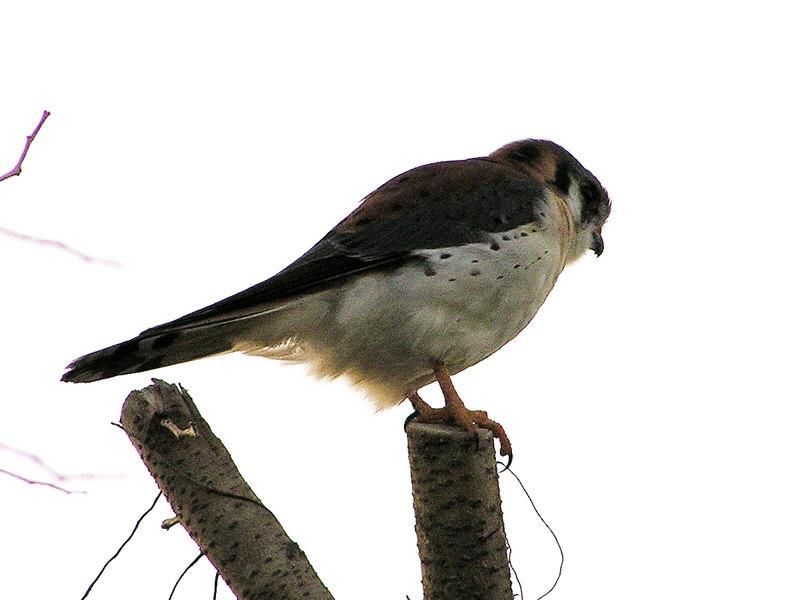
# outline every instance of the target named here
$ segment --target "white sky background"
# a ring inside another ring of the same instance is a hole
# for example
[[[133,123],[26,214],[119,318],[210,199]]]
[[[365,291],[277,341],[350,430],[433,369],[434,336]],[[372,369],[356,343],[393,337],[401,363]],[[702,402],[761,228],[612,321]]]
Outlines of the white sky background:
[[[565,547],[566,565],[554,598],[799,598],[798,399],[797,223],[800,217],[797,11],[795,2],[707,3],[546,2],[444,3],[279,3],[118,3],[6,2],[0,20],[0,171],[11,169],[44,108],[51,112],[18,178],[0,183],[0,227],[64,242],[88,254],[120,262],[119,268],[82,262],[65,252],[0,236],[0,442],[36,454],[59,472],[101,476],[62,484],[89,493],[68,495],[0,476],[0,598],[78,598],[158,491],[123,433],[112,425],[128,392],[156,376],[185,385],[249,482],[307,554],[336,599],[421,598],[404,434],[407,405],[378,415],[344,384],[315,382],[299,369],[248,357],[228,356],[88,385],[66,385],[57,381],[69,360],[210,303],[268,277],[299,256],[385,179],[422,163],[483,155],[512,140],[540,136],[561,143],[602,180],[614,202],[602,259],[586,258],[566,271],[532,325],[499,353],[454,379],[463,398],[504,423],[515,446],[515,468]],[[172,514],[164,501],[96,587],[91,598],[166,598],[175,579],[198,551],[180,527],[163,533],[158,523]],[[549,588],[558,566],[557,549],[510,476],[501,478],[506,526],[527,599]],[[213,570],[204,560],[185,579],[175,598],[211,597]],[[32,464],[0,449],[0,468],[46,479]]]

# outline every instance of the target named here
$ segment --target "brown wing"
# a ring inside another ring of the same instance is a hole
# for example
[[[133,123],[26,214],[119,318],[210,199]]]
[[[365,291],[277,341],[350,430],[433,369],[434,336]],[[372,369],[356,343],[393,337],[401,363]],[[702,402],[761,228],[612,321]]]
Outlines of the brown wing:
[[[424,165],[397,176],[366,197],[357,209],[341,222],[303,256],[271,278],[230,297],[173,321],[145,331],[141,335],[157,335],[191,326],[207,325],[253,314],[303,293],[328,288],[343,279],[368,270],[394,268],[414,258],[415,250],[454,246],[491,240],[491,234],[512,229],[539,220],[545,198],[542,184],[532,177],[508,166],[486,159],[472,159]]]
[[[243,320],[260,314],[304,293],[326,289],[362,272],[396,268],[412,260],[424,260],[417,255],[418,250],[485,242],[490,245],[494,234],[540,220],[545,199],[544,188],[536,177],[489,159],[470,159],[422,166],[395,177],[364,199],[360,206],[299,259],[271,278],[237,294],[175,320],[146,330],[133,339],[89,354],[74,361],[61,379],[65,381],[86,382],[141,371],[231,351],[246,324]]]

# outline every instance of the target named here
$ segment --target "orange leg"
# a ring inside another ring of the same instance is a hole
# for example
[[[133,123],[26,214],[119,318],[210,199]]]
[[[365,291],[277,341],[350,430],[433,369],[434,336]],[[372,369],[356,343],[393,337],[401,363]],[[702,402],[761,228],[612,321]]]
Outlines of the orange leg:
[[[443,422],[450,423],[468,432],[477,432],[478,426],[490,430],[500,442],[500,455],[512,457],[511,444],[502,426],[498,423],[489,419],[486,411],[475,411],[467,409],[455,389],[449,374],[444,365],[440,363],[435,363],[433,369],[443,394],[445,402],[444,408],[434,409],[424,401],[417,392],[412,393],[409,398],[416,412],[415,419],[421,422]]]

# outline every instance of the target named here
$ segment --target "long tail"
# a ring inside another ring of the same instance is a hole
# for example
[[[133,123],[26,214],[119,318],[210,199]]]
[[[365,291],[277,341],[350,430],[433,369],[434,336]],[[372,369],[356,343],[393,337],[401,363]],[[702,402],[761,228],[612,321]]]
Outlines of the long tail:
[[[216,355],[228,353],[240,349],[237,344],[237,339],[240,328],[216,324],[191,328],[163,333],[152,333],[144,332],[135,338],[83,356],[73,361],[61,379],[66,382],[90,382],[125,374],[136,373]]]

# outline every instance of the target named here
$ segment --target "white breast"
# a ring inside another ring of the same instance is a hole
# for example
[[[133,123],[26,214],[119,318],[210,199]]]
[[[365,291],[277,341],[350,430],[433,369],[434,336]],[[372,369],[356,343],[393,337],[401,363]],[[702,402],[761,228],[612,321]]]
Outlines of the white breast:
[[[531,321],[551,290],[564,265],[564,253],[556,232],[544,230],[529,225],[512,231],[496,234],[486,243],[417,252],[418,260],[392,272],[365,275],[338,289],[322,292],[305,305],[316,307],[313,314],[306,312],[302,329],[294,339],[302,350],[301,359],[309,362],[317,375],[328,377],[346,376],[380,406],[398,404],[410,393],[434,380],[431,368],[434,361],[442,361],[453,374],[486,358],[512,339]]]

